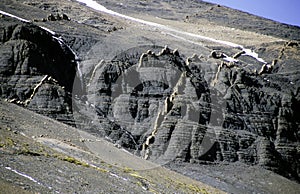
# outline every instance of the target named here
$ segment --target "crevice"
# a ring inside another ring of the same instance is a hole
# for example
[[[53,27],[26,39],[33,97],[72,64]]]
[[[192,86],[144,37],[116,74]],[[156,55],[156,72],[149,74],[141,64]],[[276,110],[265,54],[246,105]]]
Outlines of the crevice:
[[[50,80],[51,78],[50,76],[46,75],[42,78],[42,79],[34,88],[32,93],[29,98],[24,101],[24,105],[27,106],[31,101],[38,90],[44,82],[46,80]]]
[[[214,87],[218,81],[219,75],[219,74],[221,70],[224,65],[224,62],[222,62],[218,67],[217,71],[215,75],[215,78],[212,80],[211,85],[212,86]]]
[[[90,85],[92,82],[95,76],[96,72],[96,70],[104,64],[104,60],[101,60],[94,68],[92,72],[89,80],[87,86],[91,86]]]
[[[52,79],[49,75],[45,75],[38,84],[34,87],[32,92],[30,96],[30,97],[23,101],[19,100],[15,99],[17,98],[9,99],[5,100],[9,102],[11,103],[14,103],[19,105],[26,106],[30,103],[34,96],[37,92],[38,90],[41,86],[46,80],[50,81]]]
[[[177,82],[171,95],[166,97],[164,101],[163,105],[159,110],[157,116],[155,120],[153,129],[151,133],[146,139],[142,146],[142,153],[144,159],[148,159],[149,158],[150,150],[149,146],[154,143],[156,134],[157,134],[158,130],[161,126],[163,121],[164,121],[165,116],[169,113],[173,106],[175,97],[180,93],[182,93],[182,89],[184,85],[184,81],[186,77],[186,72],[182,72],[180,77]],[[171,51],[166,45],[159,53],[158,55],[149,50],[141,55],[137,69],[141,68],[143,64],[143,58],[147,56],[148,55],[159,56],[167,54],[171,54],[177,56],[179,56],[178,50],[176,48],[172,53]]]

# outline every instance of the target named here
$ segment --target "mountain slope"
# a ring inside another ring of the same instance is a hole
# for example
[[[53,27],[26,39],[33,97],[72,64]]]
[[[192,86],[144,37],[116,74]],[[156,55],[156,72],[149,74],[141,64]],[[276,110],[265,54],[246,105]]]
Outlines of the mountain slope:
[[[0,6],[2,11],[1,18],[1,68],[5,70],[1,75],[1,94],[3,98],[76,127],[85,132],[80,135],[89,139],[101,137],[121,148],[141,157],[217,187],[229,192],[275,192],[258,177],[267,177],[269,172],[261,169],[267,169],[295,181],[299,181],[299,134],[300,118],[297,111],[300,107],[299,84],[299,28],[278,23],[224,7],[211,4],[201,1],[83,1],[41,1],[5,0]],[[229,177],[252,165],[253,174],[248,177],[241,175],[237,184]],[[30,33],[14,30],[19,28],[29,29],[43,35],[46,40],[32,40]],[[84,140],[85,146],[94,154],[104,154],[103,148]],[[16,63],[22,69],[33,69],[32,73],[15,71],[11,74],[6,73]],[[213,179],[200,175],[206,164]],[[118,163],[120,159],[107,153],[108,163]],[[293,190],[298,184],[292,185],[288,182],[282,181],[282,187]],[[275,184],[280,178],[271,173],[270,183]],[[6,39],[10,28],[16,35],[12,38]],[[43,139],[44,144],[51,144],[51,140]],[[247,184],[251,179],[257,179],[255,183]],[[24,18],[29,21],[21,21],[16,16]],[[225,180],[215,181],[220,176]],[[48,46],[55,43],[55,49]],[[34,45],[28,49],[25,45]],[[231,173],[227,173],[231,169],[236,169]],[[32,103],[27,104],[29,98]]]
[[[106,148],[101,151],[96,155],[89,151],[83,142],[87,141],[91,142],[95,139],[84,139],[80,131],[69,126],[27,110],[2,101],[0,102],[1,118],[1,141],[1,146],[0,150],[1,156],[1,184],[10,186],[0,188],[1,193],[6,193],[10,187],[21,188],[30,192],[49,192],[70,193],[74,192],[105,193],[109,192],[114,193],[124,192],[137,193],[160,192],[168,193],[177,191],[179,192],[222,193],[222,192],[196,181],[151,163],[145,161],[117,148],[112,144],[100,139],[96,142],[97,146]],[[133,170],[138,168],[143,169],[150,169],[147,171]]]

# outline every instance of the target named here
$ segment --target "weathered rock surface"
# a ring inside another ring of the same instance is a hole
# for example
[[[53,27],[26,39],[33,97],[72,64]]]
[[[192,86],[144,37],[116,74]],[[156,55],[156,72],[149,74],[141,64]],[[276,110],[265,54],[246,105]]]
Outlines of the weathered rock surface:
[[[66,44],[65,46],[62,41],[55,37],[49,32],[33,24],[22,22],[3,16],[0,29],[0,70],[1,88],[0,93],[1,97],[11,102],[19,104],[37,112],[70,124],[73,123],[72,114],[72,107],[71,94],[77,68],[74,54],[73,54]]]
[[[1,17],[0,71],[1,87],[1,97],[71,125],[75,116],[76,126],[97,137],[101,136],[136,155],[174,169],[194,178],[198,178],[203,165],[220,165],[221,172],[213,171],[214,180],[218,179],[220,172],[224,179],[233,181],[224,166],[233,164],[241,167],[250,166],[268,169],[293,180],[300,181],[300,146],[299,142],[300,130],[300,79],[299,68],[300,58],[299,27],[286,25],[200,1],[150,1],[137,3],[133,1],[106,1],[102,4],[118,12],[161,24],[154,27],[93,11],[74,1],[63,2],[54,0],[49,3],[37,0],[36,2],[5,0],[17,6],[0,5],[13,13],[21,13],[20,8],[25,4],[24,9],[28,12],[27,17],[31,19],[58,15],[64,13],[71,19],[36,21],[38,25],[46,26],[60,33],[65,41],[80,57],[79,64],[84,79],[74,83],[76,76],[76,59],[69,47],[62,43],[50,33],[32,24],[19,22],[6,16]],[[232,193],[259,192],[267,190],[251,190],[255,186],[250,183],[250,190],[225,190]],[[86,91],[80,92],[82,85],[86,86]],[[260,183],[262,178],[253,175]],[[74,96],[72,105],[71,95],[72,91]],[[146,10],[149,14],[140,14]],[[207,37],[200,39],[198,35]]]
[[[207,59],[195,56],[185,61],[178,52],[165,48],[156,54],[150,50],[142,54],[132,51],[141,50],[145,51],[150,48],[146,46],[127,50],[128,51],[119,55],[127,57],[116,57],[110,62],[102,62],[101,67],[92,75],[87,98],[98,110],[98,115],[102,116],[98,122],[110,124],[102,125],[108,137],[113,141],[143,157],[158,162],[167,162],[175,160],[194,163],[200,163],[204,161],[215,162],[234,162],[238,161],[252,165],[260,165],[287,177],[299,180],[299,117],[296,110],[299,106],[299,76],[287,77],[282,69],[283,74],[275,73],[257,73],[255,66],[261,66],[259,61],[251,67],[242,59],[239,63],[230,64],[220,59],[217,75],[210,74],[209,70],[206,66]],[[294,45],[294,53],[299,52],[299,47]],[[279,87],[280,79],[288,79]],[[209,80],[213,80],[211,87],[207,84]],[[294,65],[286,63],[286,68],[290,69],[289,65]]]

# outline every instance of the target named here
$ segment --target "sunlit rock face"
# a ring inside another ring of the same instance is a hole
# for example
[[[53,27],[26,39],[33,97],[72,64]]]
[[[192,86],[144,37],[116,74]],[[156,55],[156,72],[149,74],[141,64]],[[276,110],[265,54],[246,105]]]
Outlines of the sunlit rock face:
[[[105,133],[111,140],[139,155],[147,159],[161,163],[173,161],[181,161],[194,163],[211,162],[234,162],[238,161],[248,164],[260,165],[287,176],[297,177],[299,166],[297,157],[299,157],[298,144],[298,137],[299,119],[294,108],[298,106],[299,94],[289,92],[294,86],[291,82],[285,83],[285,87],[278,90],[278,79],[282,79],[282,74],[275,74],[279,70],[275,68],[267,72],[259,71],[263,64],[256,60],[252,66],[247,65],[247,61],[253,61],[250,56],[242,56],[239,62],[234,63],[221,60],[216,71],[207,64],[212,59],[195,56],[186,59],[176,50],[145,46],[130,49],[122,53],[109,62],[101,61],[101,68],[97,69],[92,76],[89,83],[87,99],[96,107],[99,118],[97,119]],[[292,83],[299,81],[297,76],[292,78]],[[290,168],[283,168],[285,164],[290,164]],[[293,47],[296,51],[299,47]]]
[[[0,75],[1,87],[0,94],[2,98],[43,114],[85,130],[94,135],[104,137],[120,148],[124,148],[141,157],[162,164],[169,162],[176,162],[186,164],[215,164],[240,162],[251,165],[259,165],[290,178],[299,180],[300,166],[299,138],[300,118],[300,84],[299,65],[300,59],[299,28],[281,24],[244,13],[198,1],[149,1],[143,3],[129,2],[125,5],[113,0],[102,2],[112,9],[122,11],[127,10],[137,17],[154,21],[162,24],[145,22],[122,14],[112,15],[108,8],[105,14],[96,12],[82,4],[72,1],[54,1],[50,3],[38,0],[33,3],[27,0],[21,3],[25,10],[31,8],[34,12],[26,11],[26,16],[34,21],[37,25],[22,22],[0,14]],[[45,19],[50,12],[54,16],[67,12],[67,19]],[[83,77],[76,83],[76,61],[80,64]],[[41,28],[36,25],[46,26],[59,33],[63,36],[54,38],[51,32]],[[12,6],[3,2],[0,6],[13,10]],[[70,47],[81,57],[78,61]],[[145,9],[150,12],[148,16],[141,15]],[[87,91],[79,92],[83,85]]]
[[[182,129],[185,123],[189,124],[191,129],[200,127],[206,123],[210,116],[209,93],[208,85],[201,74],[201,71],[194,65],[188,65],[177,51],[173,51],[168,48],[158,48],[147,46],[136,49],[140,54],[134,56],[130,53],[132,49],[120,54],[111,62],[102,64],[104,68],[98,72],[98,77],[91,77],[91,82],[88,89],[88,98],[94,105],[100,109],[104,117],[109,119],[117,124],[121,128],[128,132],[120,131],[124,135],[108,134],[109,137],[126,147],[136,150],[144,157],[156,159],[162,157],[167,150],[164,144],[170,141],[173,131],[176,127]],[[175,151],[179,153],[181,149],[173,150],[170,145],[171,152]],[[174,145],[181,137],[174,139]],[[122,56],[128,56],[123,59]],[[201,115],[199,110],[202,110]]]

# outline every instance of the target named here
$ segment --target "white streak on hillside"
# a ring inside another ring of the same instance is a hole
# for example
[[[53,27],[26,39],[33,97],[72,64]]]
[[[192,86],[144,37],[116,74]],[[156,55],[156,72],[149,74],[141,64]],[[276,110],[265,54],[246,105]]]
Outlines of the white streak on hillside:
[[[72,53],[73,54],[76,61],[76,65],[77,71],[79,75],[81,82],[83,81],[83,77],[82,77],[83,75],[79,67],[79,64],[77,60],[79,59],[79,58],[75,52],[63,41],[61,37],[57,37],[57,34],[53,31],[45,27],[41,26],[38,26],[42,29],[48,32],[53,36],[51,37],[55,39],[59,42],[62,47],[63,45],[67,47]],[[19,20],[27,23],[31,23],[30,21],[20,17],[14,15],[3,11],[1,10],[0,9],[0,14],[8,16]]]
[[[259,62],[266,63],[263,59],[258,57],[258,54],[253,51],[249,49],[244,48],[244,46],[234,43],[227,41],[220,40],[192,33],[181,31],[164,25],[153,22],[147,21],[129,16],[110,10],[93,0],[77,0],[78,2],[83,3],[87,6],[95,10],[126,19],[132,21],[146,25],[156,27],[160,29],[182,35],[200,39],[220,44],[235,48],[238,48],[244,51],[245,51],[245,55],[251,56],[252,57],[259,61]],[[177,35],[175,35],[168,33],[169,34],[175,36]]]
[[[57,34],[53,31],[45,27],[41,26],[39,26],[39,27],[48,32],[54,36]]]
[[[45,186],[44,184],[43,184],[32,177],[16,170],[11,168],[12,167],[5,167],[5,169],[9,170],[23,177],[28,179],[33,182],[39,184],[37,185]],[[54,189],[50,186],[46,186],[46,187],[51,190]],[[54,192],[58,193],[60,192],[56,191]]]
[[[122,14],[119,13],[114,11],[110,10],[96,2],[97,1],[91,0],[76,0],[79,2],[83,3],[87,6],[95,10],[109,14],[115,16],[123,18],[129,20],[139,23],[151,26],[160,27],[158,28],[163,28],[166,26],[157,23],[151,22],[136,18]]]
[[[0,14],[15,18],[16,19],[17,19],[24,22],[28,23],[31,21],[22,18],[9,13],[5,12],[1,10],[0,9]]]
[[[10,167],[5,167],[6,169],[11,171],[17,174],[30,180],[33,182],[38,184],[40,185],[42,184],[30,176],[25,174],[13,169]]]
[[[232,62],[237,63],[238,61],[238,60],[233,58],[226,55],[225,56],[224,60],[228,62]]]
[[[251,50],[252,49],[247,49],[243,48],[243,51],[245,51],[245,54],[242,55],[247,55],[253,57],[254,58],[260,62],[264,63],[265,64],[268,62],[264,61],[264,59],[258,57],[258,54]]]
[[[127,181],[129,180],[125,178],[118,175],[114,173],[110,172],[110,174],[113,178],[114,177],[118,179],[122,179],[123,181]]]

